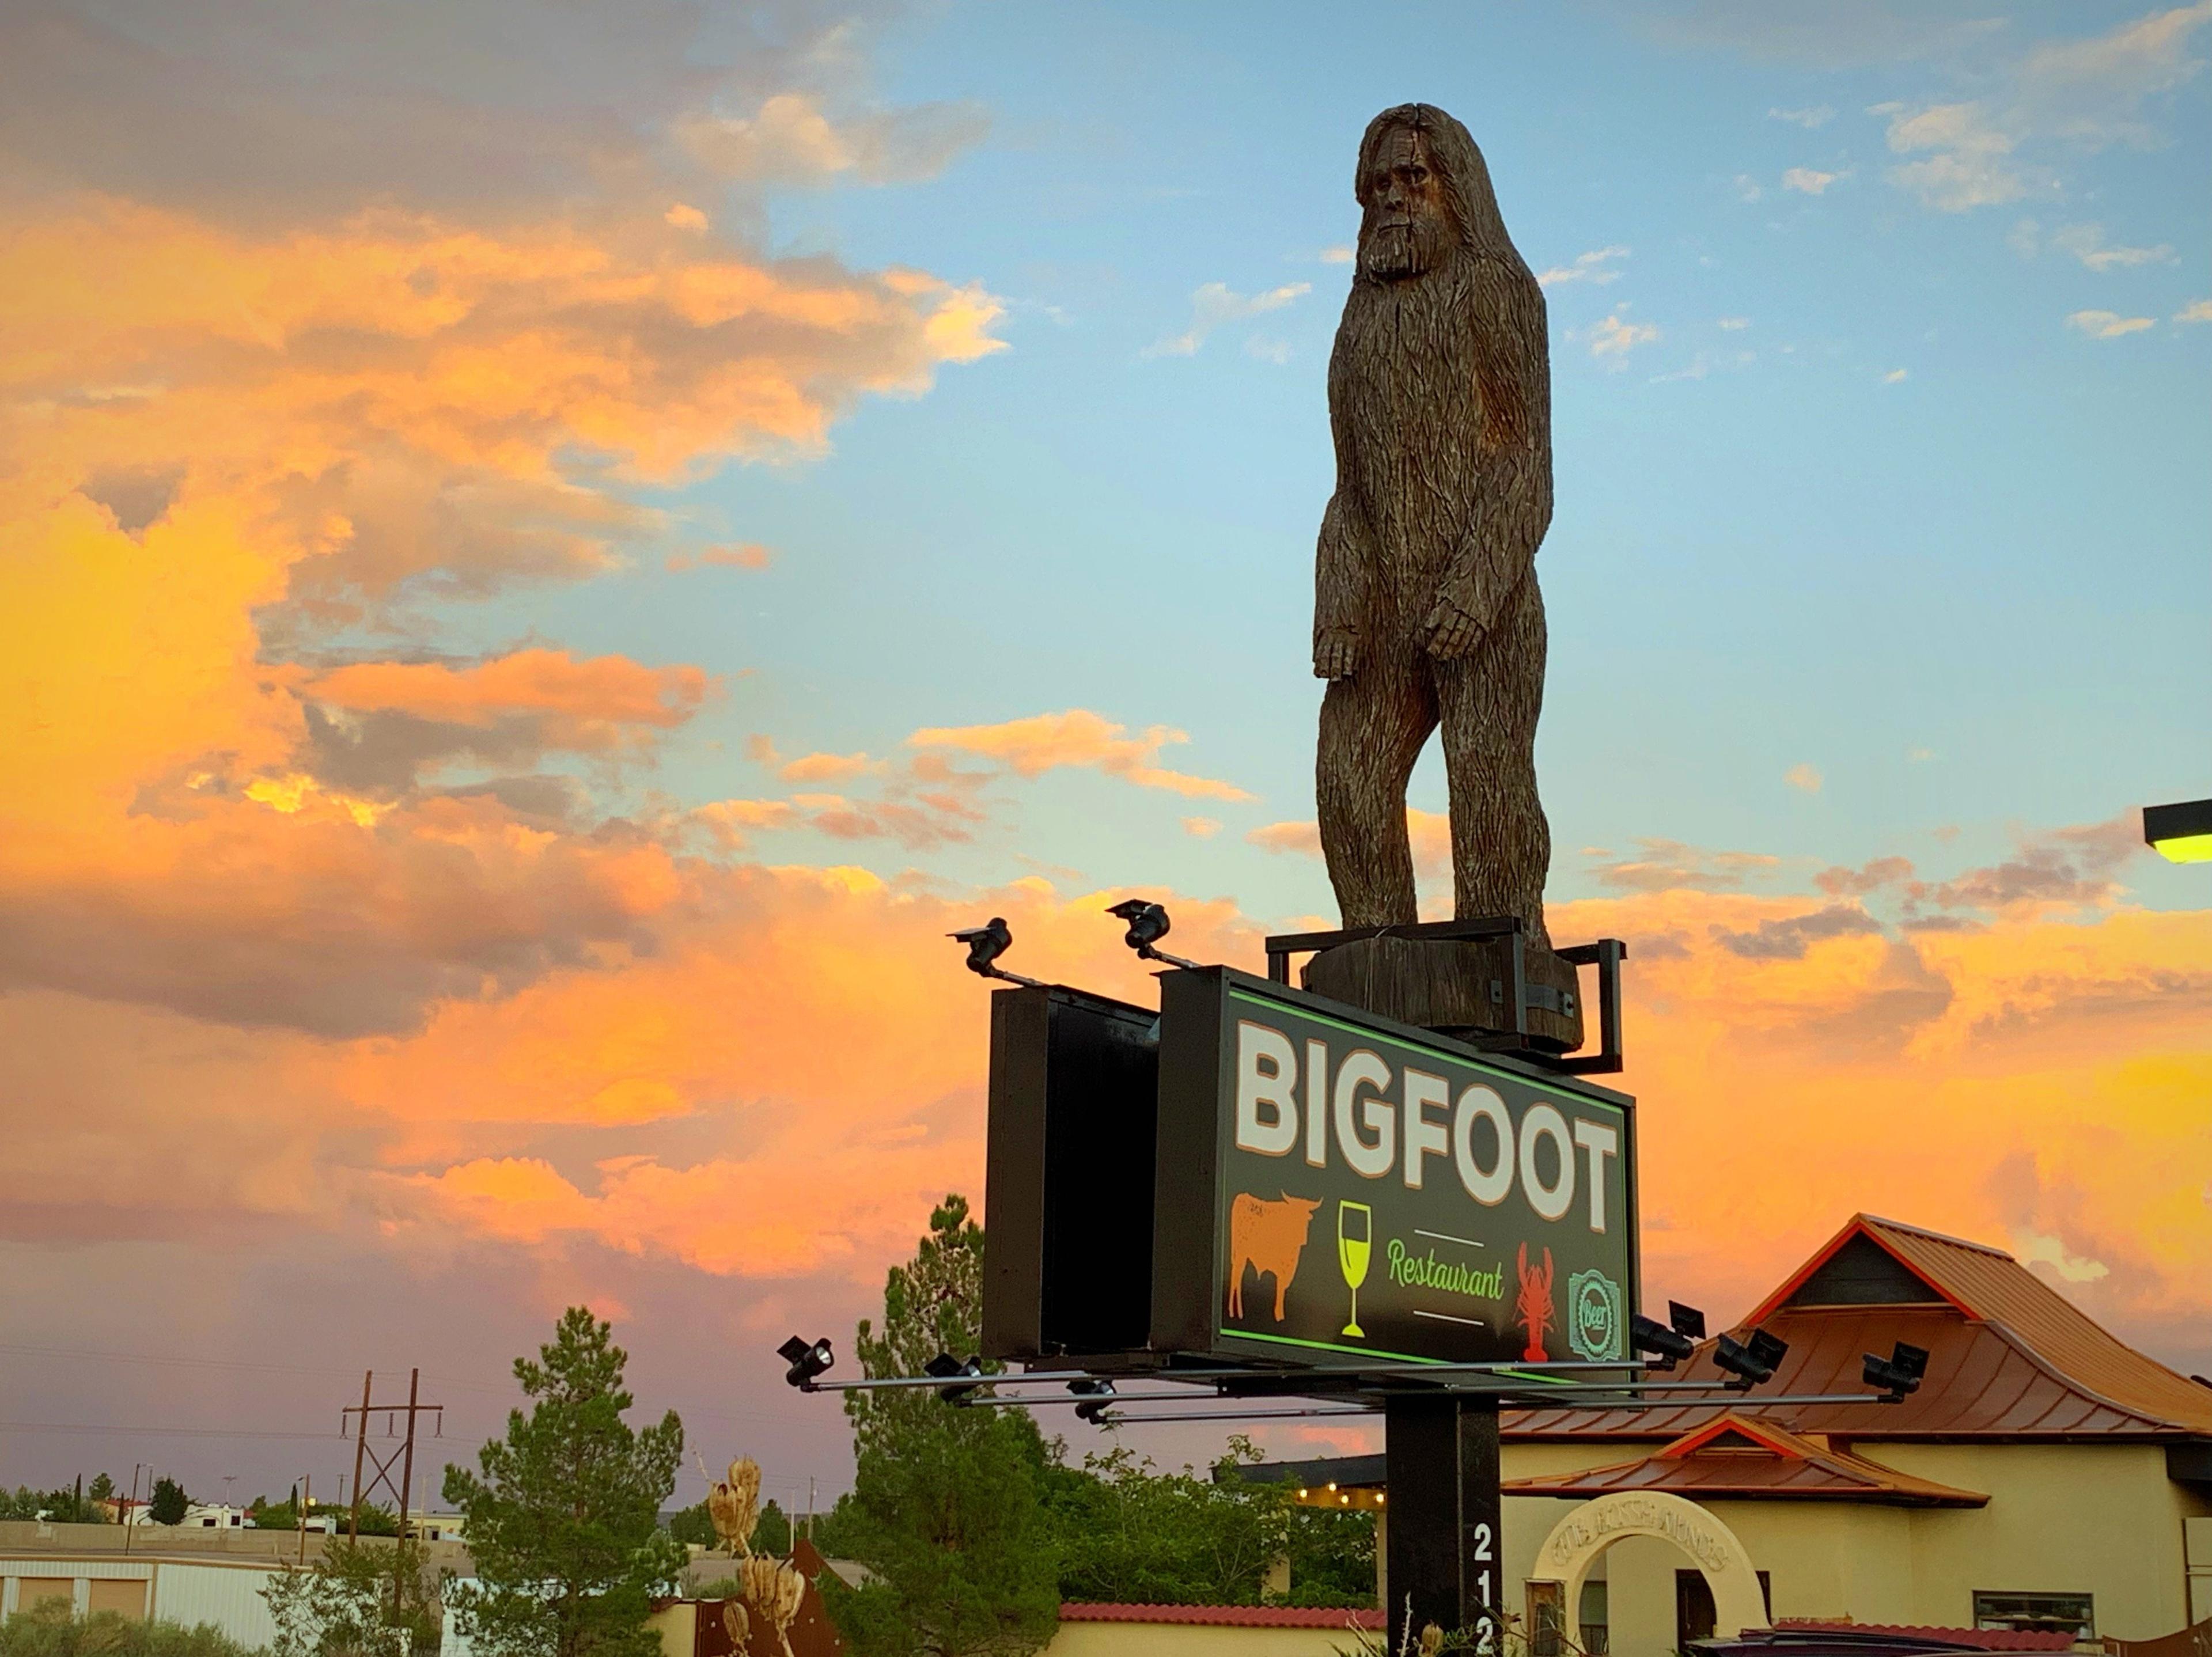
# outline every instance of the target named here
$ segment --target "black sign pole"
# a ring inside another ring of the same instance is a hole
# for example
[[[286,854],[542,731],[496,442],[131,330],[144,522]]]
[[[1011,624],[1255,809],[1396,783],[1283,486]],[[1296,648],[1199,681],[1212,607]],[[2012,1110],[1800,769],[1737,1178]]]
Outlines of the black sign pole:
[[[1463,1631],[1474,1653],[1498,1653],[1502,1505],[1498,1410],[1494,1399],[1439,1393],[1410,1393],[1392,1397],[1385,1405],[1388,1508],[1386,1570],[1388,1653],[1420,1653],[1423,1628],[1432,1624],[1445,1635]]]

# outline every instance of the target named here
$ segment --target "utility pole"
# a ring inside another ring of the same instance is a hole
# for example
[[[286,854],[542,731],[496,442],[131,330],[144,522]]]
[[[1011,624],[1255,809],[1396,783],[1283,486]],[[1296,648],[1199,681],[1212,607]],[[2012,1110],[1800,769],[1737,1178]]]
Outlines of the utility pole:
[[[355,1496],[350,1514],[349,1533],[349,1541],[357,1541],[362,1462],[365,1455],[368,1418],[374,1371],[365,1371],[362,1400],[356,1446],[356,1454],[352,1479]]]
[[[132,1540],[132,1530],[135,1527],[135,1514],[137,1509],[140,1473],[143,1464],[134,1464],[134,1474],[130,1502],[123,1515],[125,1530],[124,1551],[126,1555],[130,1552]]]
[[[305,1475],[303,1482],[303,1492],[297,1514],[299,1533],[298,1546],[298,1561],[304,1566],[307,1513],[312,1503],[312,1474]]]
[[[442,1405],[419,1401],[419,1369],[411,1370],[408,1400],[404,1405],[373,1403],[374,1371],[365,1375],[362,1405],[346,1406],[342,1414],[342,1423],[358,1415],[356,1449],[349,1536],[358,1540],[361,1503],[380,1485],[393,1495],[398,1503],[399,1539],[404,1545],[408,1534],[408,1506],[411,1495],[411,1466],[418,1415],[436,1415],[438,1434],[442,1435]],[[386,1413],[388,1435],[395,1418],[404,1413],[406,1422],[404,1443],[386,1458],[368,1448],[367,1434],[368,1417],[373,1413]],[[365,1484],[362,1475],[364,1460],[374,1472]],[[401,1478],[396,1485],[390,1477],[397,1465]]]
[[[404,1456],[398,1518],[398,1540],[403,1546],[407,1539],[411,1492],[411,1471],[415,1437],[414,1427],[417,1405],[419,1369],[410,1369],[407,1433]]]

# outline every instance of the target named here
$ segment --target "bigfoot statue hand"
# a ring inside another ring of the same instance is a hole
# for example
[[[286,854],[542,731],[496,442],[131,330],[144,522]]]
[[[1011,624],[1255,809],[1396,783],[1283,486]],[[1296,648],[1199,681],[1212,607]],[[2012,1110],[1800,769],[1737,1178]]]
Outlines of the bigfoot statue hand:
[[[1314,647],[1314,670],[1316,677],[1328,680],[1349,678],[1357,670],[1359,654],[1358,640],[1356,630],[1339,624],[1317,629]]]
[[[1438,596],[1421,628],[1421,644],[1428,655],[1439,662],[1457,660],[1471,652],[1480,640],[1484,628],[1482,621],[1449,596]]]
[[[1409,923],[1419,918],[1405,812],[1405,786],[1423,747],[1441,723],[1450,793],[1455,913],[1462,917],[1516,915],[1532,943],[1547,944],[1541,906],[1550,843],[1532,757],[1543,687],[1547,633],[1533,562],[1550,519],[1552,497],[1547,353],[1543,294],[1505,233],[1481,155],[1461,123],[1433,106],[1407,104],[1378,115],[1362,139],[1354,190],[1363,213],[1353,282],[1332,355],[1328,385],[1338,476],[1317,543],[1314,671],[1326,680],[1316,776],[1321,837],[1346,927]]]

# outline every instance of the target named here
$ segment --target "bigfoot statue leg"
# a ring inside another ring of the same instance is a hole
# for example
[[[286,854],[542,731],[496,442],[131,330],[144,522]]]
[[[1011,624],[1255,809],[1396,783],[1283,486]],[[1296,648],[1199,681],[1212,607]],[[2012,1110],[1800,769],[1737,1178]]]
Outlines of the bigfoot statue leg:
[[[1370,645],[1370,657],[1353,677],[1329,683],[1321,713],[1316,778],[1318,829],[1346,927],[1413,923],[1419,919],[1406,815],[1406,788],[1414,763],[1439,717],[1427,661]]]
[[[1457,918],[1517,915],[1529,943],[1549,947],[1543,913],[1543,895],[1550,854],[1549,827],[1539,800],[1533,748],[1542,701],[1547,642],[1546,624],[1536,580],[1531,572],[1505,602],[1489,634],[1471,657],[1436,667],[1449,791]]]

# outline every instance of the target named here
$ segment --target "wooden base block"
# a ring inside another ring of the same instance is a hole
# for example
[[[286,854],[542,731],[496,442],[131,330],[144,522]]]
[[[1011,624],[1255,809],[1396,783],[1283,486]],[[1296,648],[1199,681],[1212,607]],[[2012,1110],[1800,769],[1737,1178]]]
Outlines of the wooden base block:
[[[1468,1038],[1515,1034],[1511,938],[1444,939],[1382,936],[1341,944],[1314,954],[1303,968],[1301,981],[1306,990],[1403,1023]],[[1571,1052],[1584,1040],[1576,967],[1543,946],[1524,944],[1523,968],[1528,1002],[1526,1044],[1554,1054]]]

